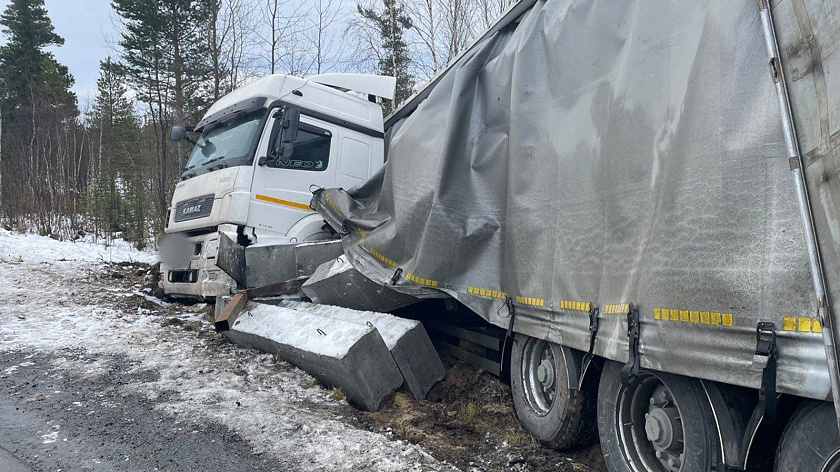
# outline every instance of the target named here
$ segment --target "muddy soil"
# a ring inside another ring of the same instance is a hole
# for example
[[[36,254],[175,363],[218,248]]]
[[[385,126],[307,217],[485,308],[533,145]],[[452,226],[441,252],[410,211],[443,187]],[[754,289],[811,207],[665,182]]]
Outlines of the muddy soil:
[[[466,364],[445,356],[444,361],[449,367],[445,378],[430,391],[426,400],[415,401],[408,392],[397,392],[389,403],[379,412],[364,414],[375,424],[392,430],[397,437],[421,445],[436,457],[465,470],[474,469],[492,471],[514,470],[519,471],[557,471],[596,472],[606,471],[599,446],[595,445],[579,451],[559,452],[543,447],[521,428],[514,412],[510,388],[495,377]]]

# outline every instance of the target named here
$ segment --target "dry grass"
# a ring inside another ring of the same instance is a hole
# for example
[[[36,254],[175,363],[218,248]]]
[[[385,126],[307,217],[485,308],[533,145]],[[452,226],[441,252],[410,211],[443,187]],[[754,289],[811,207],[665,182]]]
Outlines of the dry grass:
[[[341,388],[332,388],[329,395],[331,399],[338,402],[338,401],[342,401],[346,399],[346,395],[344,393]]]

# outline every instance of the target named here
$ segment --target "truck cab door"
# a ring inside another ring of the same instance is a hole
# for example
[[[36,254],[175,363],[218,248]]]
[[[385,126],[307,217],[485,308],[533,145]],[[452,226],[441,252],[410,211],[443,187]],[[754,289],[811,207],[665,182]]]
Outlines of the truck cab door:
[[[312,194],[310,190],[319,187],[325,188],[334,186],[337,163],[339,162],[338,127],[301,113],[299,130],[290,157],[275,159],[271,150],[281,129],[278,122],[282,118],[276,109],[272,114],[258,149],[252,184],[251,206],[247,224],[259,232],[268,231],[283,237],[294,224],[314,212],[309,206]]]
[[[349,189],[367,180],[381,165],[374,168],[372,144],[377,144],[373,138],[347,130],[343,130],[340,139],[341,152],[340,159],[340,165],[337,166],[335,187]],[[378,143],[381,147],[381,138]]]

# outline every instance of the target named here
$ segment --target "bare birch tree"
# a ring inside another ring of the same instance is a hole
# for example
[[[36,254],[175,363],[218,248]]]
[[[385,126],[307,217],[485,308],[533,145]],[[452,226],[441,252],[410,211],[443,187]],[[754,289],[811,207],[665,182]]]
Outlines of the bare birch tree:
[[[334,66],[343,54],[347,42],[340,35],[341,31],[337,24],[340,19],[340,0],[312,0],[313,5],[308,17],[309,28],[306,32],[310,46],[310,53],[312,57],[312,64],[308,72],[318,74],[325,72]]]
[[[411,0],[406,3],[406,10],[413,20],[414,32],[419,41],[421,52],[415,51],[413,61],[419,68],[421,73],[428,79],[432,77],[446,64],[441,62],[443,58],[439,46],[440,38],[439,33],[440,25],[438,0]]]

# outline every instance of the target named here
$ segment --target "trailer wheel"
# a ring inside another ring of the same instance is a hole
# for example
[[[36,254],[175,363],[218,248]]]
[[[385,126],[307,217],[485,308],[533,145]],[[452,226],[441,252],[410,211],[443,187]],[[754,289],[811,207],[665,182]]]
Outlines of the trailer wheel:
[[[568,372],[561,347],[552,343],[520,334],[516,334],[511,353],[511,386],[515,410],[523,428],[544,445],[553,449],[573,449],[591,445],[597,438],[595,415],[596,405],[594,385],[588,385],[580,390],[571,390],[568,385]]]
[[[700,381],[682,376],[643,370],[626,388],[620,380],[621,363],[606,362],[601,377],[598,399],[598,422],[602,450],[609,472],[698,472],[711,470],[719,455],[717,433],[712,412]]]
[[[779,472],[793,472],[804,471],[827,472],[840,472],[840,438],[833,403],[809,400],[802,403],[795,411],[785,427],[779,446],[774,471]]]

